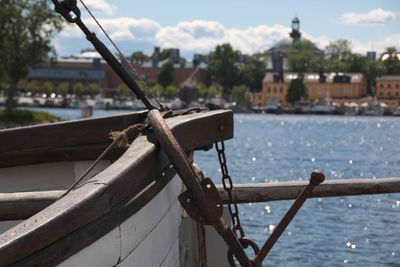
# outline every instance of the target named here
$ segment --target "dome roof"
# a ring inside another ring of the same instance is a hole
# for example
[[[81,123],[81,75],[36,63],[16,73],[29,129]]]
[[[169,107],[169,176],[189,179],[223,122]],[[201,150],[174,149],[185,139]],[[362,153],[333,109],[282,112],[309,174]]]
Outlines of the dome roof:
[[[288,48],[292,46],[293,42],[291,38],[286,38],[281,40],[274,44],[273,48]]]

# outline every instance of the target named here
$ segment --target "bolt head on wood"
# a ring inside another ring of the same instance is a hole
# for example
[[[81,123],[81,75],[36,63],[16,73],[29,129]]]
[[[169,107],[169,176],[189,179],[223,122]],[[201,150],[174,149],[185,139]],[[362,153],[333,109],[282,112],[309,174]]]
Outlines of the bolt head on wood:
[[[325,176],[322,171],[317,170],[313,170],[311,174],[310,183],[315,186],[320,184],[321,183],[325,180]]]

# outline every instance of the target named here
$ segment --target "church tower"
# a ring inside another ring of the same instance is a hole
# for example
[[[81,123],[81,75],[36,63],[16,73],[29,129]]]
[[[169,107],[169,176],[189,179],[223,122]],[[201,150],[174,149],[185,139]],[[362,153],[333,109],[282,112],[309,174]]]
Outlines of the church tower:
[[[296,16],[292,21],[292,32],[290,34],[291,39],[292,37],[293,43],[297,42],[300,38],[301,37],[300,28],[300,22],[298,18]]]

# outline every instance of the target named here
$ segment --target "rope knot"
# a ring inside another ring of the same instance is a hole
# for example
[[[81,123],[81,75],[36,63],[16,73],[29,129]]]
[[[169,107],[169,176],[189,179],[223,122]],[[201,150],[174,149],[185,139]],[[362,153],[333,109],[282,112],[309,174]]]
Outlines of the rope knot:
[[[141,132],[146,126],[147,125],[142,124],[138,124],[132,125],[122,131],[111,131],[110,133],[110,137],[113,141],[119,147],[124,147],[128,146],[129,142],[133,141]]]

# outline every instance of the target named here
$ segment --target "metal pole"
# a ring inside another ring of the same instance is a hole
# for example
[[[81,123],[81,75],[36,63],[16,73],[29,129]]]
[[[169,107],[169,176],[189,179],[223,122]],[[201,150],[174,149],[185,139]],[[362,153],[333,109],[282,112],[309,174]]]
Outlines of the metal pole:
[[[325,175],[320,171],[316,170],[312,172],[310,182],[299,196],[291,207],[268,238],[259,252],[252,260],[256,266],[261,266],[262,262],[278,239],[283,232],[299,210],[306,200],[308,196],[313,190],[314,186],[318,185],[324,181]]]

